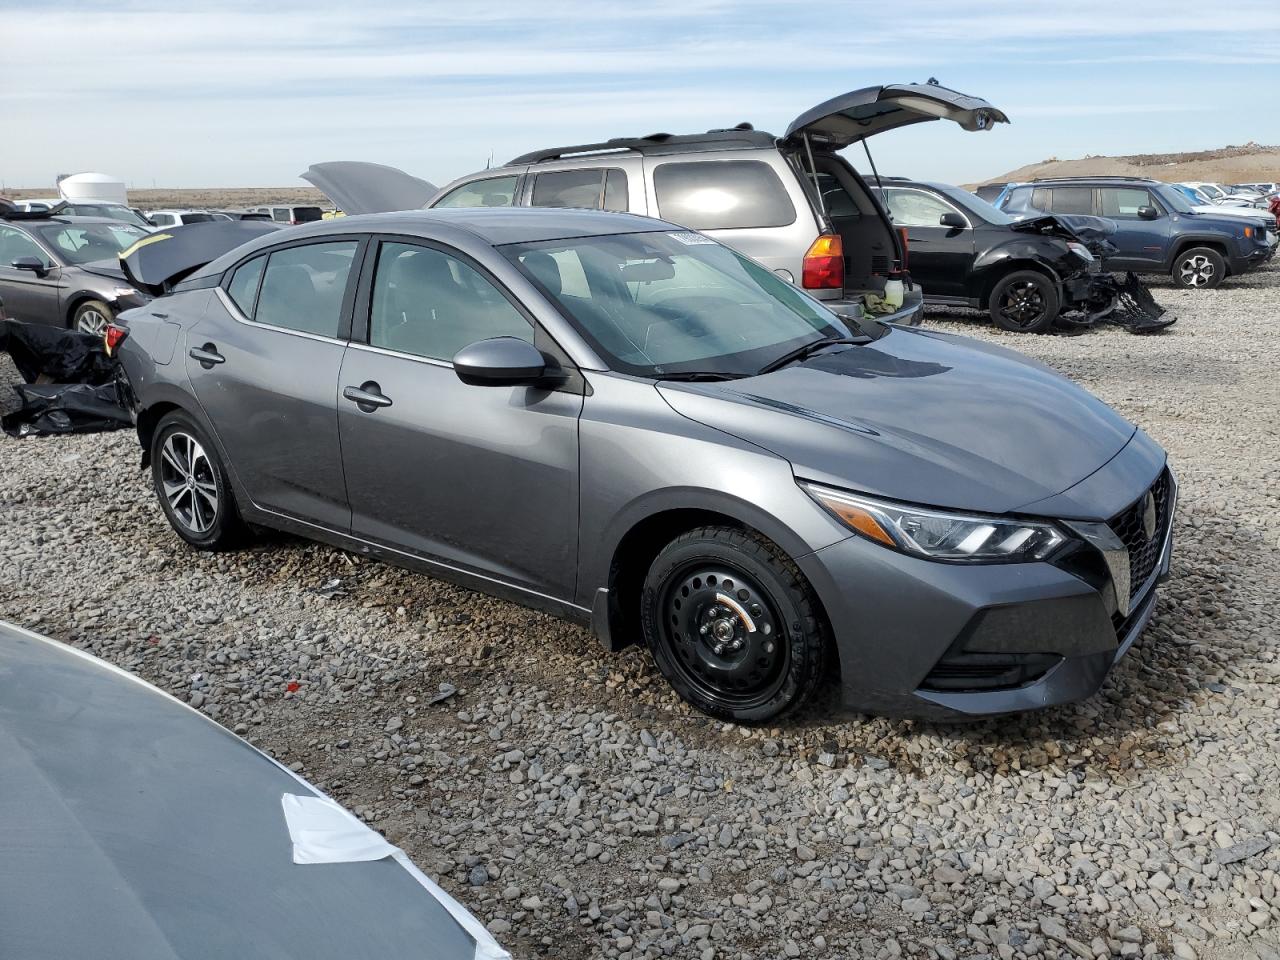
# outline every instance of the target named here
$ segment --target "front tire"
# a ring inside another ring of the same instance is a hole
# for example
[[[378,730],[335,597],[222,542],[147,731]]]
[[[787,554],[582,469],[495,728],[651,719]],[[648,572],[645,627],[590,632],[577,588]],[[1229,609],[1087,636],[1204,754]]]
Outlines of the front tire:
[[[1181,287],[1191,289],[1213,289],[1220,285],[1225,278],[1226,268],[1224,258],[1217,251],[1207,247],[1194,247],[1180,253],[1175,259],[1171,275],[1175,282]]]
[[[153,434],[150,457],[155,491],[168,520],[180,537],[197,549],[209,551],[232,549],[242,543],[247,529],[239,515],[226,471],[219,459],[216,449],[204,432],[188,414],[176,410],[162,418]]]
[[[73,313],[68,327],[77,332],[84,333],[100,337],[104,335],[106,326],[114,320],[115,313],[110,306],[100,300],[88,300],[78,306]]]
[[[1056,284],[1048,277],[1034,270],[1021,270],[1012,272],[1001,278],[993,288],[989,297],[989,313],[996,327],[1012,332],[1037,333],[1048,331],[1060,311],[1060,299]]]
[[[709,526],[689,531],[669,543],[655,558],[644,581],[641,606],[643,631],[657,666],[683,700],[709,716],[745,724],[770,722],[801,705],[811,694],[824,673],[829,642],[817,599],[798,567],[776,545],[757,534],[733,528]]]

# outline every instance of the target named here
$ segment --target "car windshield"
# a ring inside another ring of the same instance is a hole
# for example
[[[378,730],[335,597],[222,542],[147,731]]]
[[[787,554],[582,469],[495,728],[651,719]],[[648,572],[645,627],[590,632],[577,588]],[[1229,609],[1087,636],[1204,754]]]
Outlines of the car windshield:
[[[1193,204],[1177,189],[1171,184],[1152,184],[1152,189],[1165,205],[1179,213],[1188,213],[1193,212]]]
[[[967,212],[995,225],[1006,225],[1016,222],[1013,217],[972,193],[959,187],[942,184],[930,187],[947,198]]]
[[[128,207],[111,204],[76,204],[68,212],[72,213],[77,216],[98,217],[108,218],[141,227],[151,226],[148,222]]]
[[[769,363],[807,343],[865,333],[850,320],[842,319],[767,269],[698,233],[677,231],[601,236],[506,246],[500,249],[548,294],[615,371],[660,378],[680,374],[754,375]]]
[[[66,263],[78,265],[103,260],[116,260],[120,251],[149,235],[146,231],[124,223],[116,224],[94,223],[90,224],[53,224],[41,226],[39,230],[42,237],[59,255]]]

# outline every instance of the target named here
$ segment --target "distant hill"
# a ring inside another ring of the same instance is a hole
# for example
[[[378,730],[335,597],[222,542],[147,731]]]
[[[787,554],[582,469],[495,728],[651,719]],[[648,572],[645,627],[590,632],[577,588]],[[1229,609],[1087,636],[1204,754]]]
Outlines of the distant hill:
[[[979,183],[997,183],[1032,180],[1037,178],[1104,175],[1149,177],[1169,182],[1200,181],[1231,183],[1280,181],[1280,146],[1265,146],[1253,143],[1205,151],[1108,157],[1104,156],[1088,156],[1078,159],[1049,159],[1022,167]]]

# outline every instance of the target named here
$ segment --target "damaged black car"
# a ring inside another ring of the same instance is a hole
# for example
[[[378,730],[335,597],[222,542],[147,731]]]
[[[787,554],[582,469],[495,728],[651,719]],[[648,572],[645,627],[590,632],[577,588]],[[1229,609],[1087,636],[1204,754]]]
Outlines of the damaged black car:
[[[1014,332],[1048,332],[1053,329],[1078,329],[1103,321],[1119,323],[1136,332],[1151,332],[1174,322],[1135,276],[1115,276],[1100,270],[1114,224],[1097,217],[1070,218],[1046,216],[1018,221],[962,188],[893,177],[881,178],[876,191],[895,225],[908,231],[910,276],[923,288],[926,303],[987,310],[995,326]]]

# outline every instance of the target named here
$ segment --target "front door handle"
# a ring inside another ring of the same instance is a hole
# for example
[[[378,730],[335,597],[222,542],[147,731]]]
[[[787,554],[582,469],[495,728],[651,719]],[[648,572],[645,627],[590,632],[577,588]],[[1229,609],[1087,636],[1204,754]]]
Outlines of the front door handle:
[[[214,365],[225,363],[225,357],[218,352],[215,345],[211,343],[207,343],[200,347],[190,349],[189,356],[200,363],[204,369],[211,369]]]
[[[358,387],[350,386],[344,387],[342,394],[343,398],[356,404],[363,412],[372,413],[377,409],[391,406],[393,401],[381,393],[380,387],[376,382],[368,381]]]

